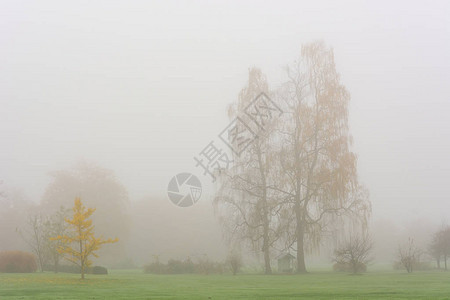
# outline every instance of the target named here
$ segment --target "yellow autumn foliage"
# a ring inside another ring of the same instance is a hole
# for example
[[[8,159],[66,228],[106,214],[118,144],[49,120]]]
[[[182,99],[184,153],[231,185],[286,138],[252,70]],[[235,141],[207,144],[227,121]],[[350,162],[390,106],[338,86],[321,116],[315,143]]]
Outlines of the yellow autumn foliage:
[[[100,249],[103,244],[114,243],[118,241],[118,239],[102,239],[104,238],[94,236],[94,225],[92,224],[92,220],[89,219],[95,211],[95,208],[87,208],[82,204],[81,200],[78,196],[74,201],[73,214],[73,219],[64,219],[69,225],[69,234],[52,238],[50,240],[60,240],[62,245],[57,248],[58,252],[64,255],[64,258],[71,262],[81,267],[81,278],[83,279],[87,268],[93,263],[90,259],[91,256],[98,257],[96,251]]]

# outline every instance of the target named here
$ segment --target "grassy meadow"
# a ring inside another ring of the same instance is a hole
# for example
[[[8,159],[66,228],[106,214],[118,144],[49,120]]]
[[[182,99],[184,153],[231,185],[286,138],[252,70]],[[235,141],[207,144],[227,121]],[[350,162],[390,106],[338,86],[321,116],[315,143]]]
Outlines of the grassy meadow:
[[[112,270],[109,275],[88,275],[86,280],[80,281],[79,275],[73,274],[36,273],[28,274],[10,274],[0,273],[0,299],[450,299],[450,272],[431,271],[408,274],[404,272],[382,271],[372,272],[361,275],[352,275],[340,273],[324,272],[312,272],[300,275],[274,275],[270,276],[242,274],[237,276],[227,275],[157,275],[145,274],[140,270]]]

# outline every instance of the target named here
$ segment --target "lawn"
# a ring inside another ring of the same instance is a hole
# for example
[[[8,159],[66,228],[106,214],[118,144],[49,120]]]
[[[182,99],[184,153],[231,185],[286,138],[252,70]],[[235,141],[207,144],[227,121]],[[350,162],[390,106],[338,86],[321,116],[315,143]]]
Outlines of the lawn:
[[[302,275],[275,275],[271,276],[242,274],[237,276],[227,275],[213,275],[209,276],[195,275],[156,275],[144,274],[139,270],[124,270],[118,271],[112,270],[109,275],[87,275],[87,280],[81,281],[77,275],[71,274],[38,273],[30,274],[0,274],[0,299],[297,299],[301,298],[306,299],[450,299],[450,272],[417,272],[410,274],[402,272],[374,272],[361,275],[354,275],[326,272],[313,272]]]

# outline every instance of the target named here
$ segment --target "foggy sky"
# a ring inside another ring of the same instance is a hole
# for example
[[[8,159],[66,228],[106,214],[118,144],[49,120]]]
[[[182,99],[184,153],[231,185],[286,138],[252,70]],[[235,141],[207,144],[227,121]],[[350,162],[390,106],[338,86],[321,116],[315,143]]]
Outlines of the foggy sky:
[[[158,194],[165,202],[167,184],[173,175],[186,171],[196,173],[207,189],[211,182],[195,165],[193,158],[228,125],[226,109],[246,83],[249,67],[257,66],[268,76],[270,88],[276,88],[284,79],[283,67],[299,56],[301,44],[321,39],[334,48],[338,72],[351,94],[350,126],[354,139],[354,151],[358,154],[361,179],[370,190],[374,218],[408,218],[424,217],[439,221],[447,219],[450,211],[450,51],[450,4],[445,1],[421,2],[363,1],[232,1],[215,2],[203,1],[73,1],[0,1],[0,178],[6,185],[22,189],[30,199],[38,202],[49,181],[48,171],[68,168],[82,158],[113,170],[129,191],[131,201]],[[207,204],[210,194],[207,190],[201,200]]]

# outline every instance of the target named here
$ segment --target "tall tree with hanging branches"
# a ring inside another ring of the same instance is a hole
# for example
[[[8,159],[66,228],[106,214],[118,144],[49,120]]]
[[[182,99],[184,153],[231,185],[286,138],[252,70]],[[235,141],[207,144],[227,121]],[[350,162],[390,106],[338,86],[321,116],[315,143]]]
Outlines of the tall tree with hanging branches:
[[[349,92],[341,82],[335,66],[333,50],[325,46],[321,41],[302,46],[300,60],[286,68],[288,79],[280,91],[279,100],[285,112],[279,129],[281,144],[279,155],[281,181],[275,188],[285,195],[284,205],[288,207],[292,217],[289,246],[297,252],[297,272],[306,272],[305,251],[318,248],[322,233],[343,215],[350,216],[352,220],[360,220],[359,224],[365,224],[370,213],[370,204],[366,190],[360,184],[358,180],[356,154],[351,151],[352,138],[349,131],[348,120],[348,105],[350,98]]]
[[[268,86],[266,78],[260,70],[252,67],[249,71],[248,85],[240,91],[238,100],[229,108],[229,116],[231,120],[236,120],[236,126],[241,126],[238,131],[250,130],[254,135],[249,138],[253,140],[249,144],[243,143],[243,139],[230,136],[230,142],[233,147],[233,167],[229,170],[222,172],[221,181],[218,197],[216,197],[216,207],[220,208],[222,219],[227,227],[230,238],[248,242],[257,253],[262,253],[264,258],[264,266],[265,274],[272,274],[271,261],[271,249],[279,237],[279,228],[277,220],[277,202],[274,190],[270,189],[272,182],[273,167],[275,167],[275,158],[272,146],[272,142],[276,119],[260,114],[270,103]]]

